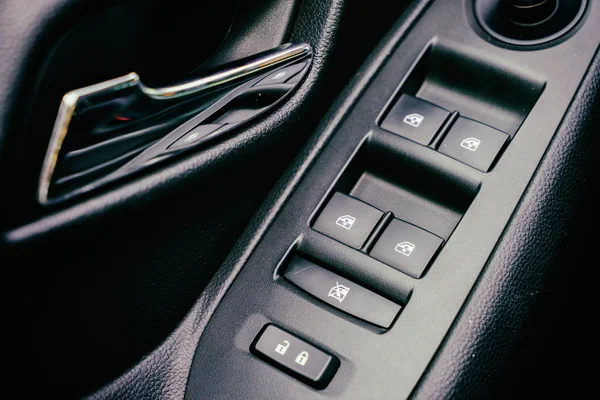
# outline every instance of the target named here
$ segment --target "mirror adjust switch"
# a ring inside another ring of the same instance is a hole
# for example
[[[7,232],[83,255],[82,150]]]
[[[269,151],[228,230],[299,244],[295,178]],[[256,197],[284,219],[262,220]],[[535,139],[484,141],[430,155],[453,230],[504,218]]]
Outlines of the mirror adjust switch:
[[[424,271],[430,262],[443,242],[443,239],[427,231],[398,219],[394,219],[386,229],[377,242],[370,254],[374,258],[387,264],[417,279],[421,277]]]
[[[389,328],[402,308],[401,306],[359,285],[296,255],[291,261],[284,275],[286,279],[320,300],[355,317],[384,328]]]
[[[383,214],[383,212],[361,201],[336,192],[322,212],[313,226],[315,230],[341,242],[359,250]]]
[[[381,125],[382,128],[402,136],[423,145],[428,145],[448,117],[449,112],[437,106],[425,101],[406,94],[403,94],[393,106]]]
[[[460,117],[455,123],[452,128],[443,141],[439,149],[440,152],[479,170],[483,172],[487,172],[502,149],[509,138],[507,134],[483,124],[466,118]]]
[[[263,329],[253,344],[251,350],[254,354],[300,380],[316,388],[324,389],[331,380],[339,366],[339,361],[334,357],[273,325],[268,324]]]

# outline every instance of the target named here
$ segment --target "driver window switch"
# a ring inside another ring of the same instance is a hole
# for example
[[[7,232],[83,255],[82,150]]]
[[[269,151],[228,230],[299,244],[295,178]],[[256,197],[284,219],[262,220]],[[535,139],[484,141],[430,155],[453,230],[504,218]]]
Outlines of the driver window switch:
[[[447,110],[425,101],[406,94],[403,94],[393,106],[380,126],[386,130],[394,133],[426,146],[429,145],[436,134],[440,129],[450,114]]]
[[[383,212],[372,206],[349,196],[336,192],[322,212],[313,226],[313,229],[347,245],[357,249],[361,248],[376,225],[383,215]]]

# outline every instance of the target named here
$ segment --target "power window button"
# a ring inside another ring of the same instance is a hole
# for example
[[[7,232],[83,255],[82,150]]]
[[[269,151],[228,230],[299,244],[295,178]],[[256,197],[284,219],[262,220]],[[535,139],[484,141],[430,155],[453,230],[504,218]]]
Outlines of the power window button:
[[[449,112],[437,106],[423,100],[404,94],[403,94],[394,105],[384,120],[381,125],[382,128],[407,138],[423,145],[428,145],[441,127],[449,115]]]
[[[375,226],[384,213],[370,205],[349,196],[344,195],[340,193],[336,193],[331,199],[313,226],[313,229],[354,248],[360,249]]]
[[[509,139],[508,135],[491,127],[469,119],[461,117],[456,122],[442,143],[439,149],[440,152],[477,169],[483,172],[487,172]]]
[[[372,257],[389,265],[415,278],[420,278],[433,257],[437,252],[444,240],[427,231],[398,219],[394,219],[386,229],[375,245],[370,254]]]

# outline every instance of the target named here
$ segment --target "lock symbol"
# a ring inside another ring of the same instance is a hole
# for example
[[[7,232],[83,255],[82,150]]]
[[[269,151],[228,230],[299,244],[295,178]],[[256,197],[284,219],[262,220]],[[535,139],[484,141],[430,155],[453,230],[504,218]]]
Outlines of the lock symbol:
[[[309,355],[306,351],[303,351],[296,357],[295,362],[303,366],[305,365],[308,359]]]
[[[284,339],[283,344],[278,344],[275,349],[276,352],[284,356],[287,350],[290,345],[290,342]]]

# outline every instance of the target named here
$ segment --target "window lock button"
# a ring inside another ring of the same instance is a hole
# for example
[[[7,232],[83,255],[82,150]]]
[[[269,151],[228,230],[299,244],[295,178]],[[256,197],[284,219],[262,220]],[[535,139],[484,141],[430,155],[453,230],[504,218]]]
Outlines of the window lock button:
[[[284,275],[287,280],[329,305],[358,318],[383,328],[389,328],[401,310],[401,306],[359,285],[296,255],[291,261]]]

